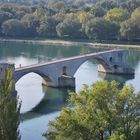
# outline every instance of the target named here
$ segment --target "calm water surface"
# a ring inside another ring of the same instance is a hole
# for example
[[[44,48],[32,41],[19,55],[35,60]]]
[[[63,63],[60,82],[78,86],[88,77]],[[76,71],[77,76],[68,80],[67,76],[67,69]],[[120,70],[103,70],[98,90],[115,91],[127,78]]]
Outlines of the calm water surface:
[[[20,126],[20,131],[22,136],[22,140],[46,140],[41,134],[48,128],[48,124],[49,120],[53,120],[57,116],[59,115],[61,108],[67,105],[68,93],[67,89],[61,89],[46,87],[41,86],[42,79],[38,74],[30,73],[21,78],[16,84],[16,88],[21,101],[22,99],[21,116],[22,120]],[[9,44],[0,44],[0,62],[11,62],[15,63],[15,67],[19,67],[20,63],[23,67],[24,66],[41,62],[54,60],[66,57],[74,56],[79,55],[83,53],[90,52],[96,52],[104,50],[102,49],[97,49],[85,47],[73,46],[67,46],[41,45],[37,45],[17,44],[11,43]],[[131,66],[135,68],[135,73],[136,71],[135,77],[129,76],[109,75],[101,74],[97,72],[97,64],[95,60],[91,61],[88,61],[81,65],[81,66],[78,70],[75,75],[76,79],[76,93],[83,87],[83,84],[87,84],[89,85],[96,81],[101,79],[112,80],[117,80],[121,86],[126,83],[127,84],[133,84],[137,92],[140,90],[139,82],[140,84],[140,49],[130,49],[126,51],[126,58],[128,62]]]

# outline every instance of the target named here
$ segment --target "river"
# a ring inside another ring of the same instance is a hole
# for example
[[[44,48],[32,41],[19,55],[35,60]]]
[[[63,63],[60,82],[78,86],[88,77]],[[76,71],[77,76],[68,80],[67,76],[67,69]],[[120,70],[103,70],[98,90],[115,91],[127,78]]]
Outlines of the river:
[[[42,135],[48,128],[48,124],[49,120],[53,120],[57,116],[58,116],[62,107],[67,106],[68,93],[68,89],[63,89],[53,88],[42,86],[42,78],[38,75],[34,73],[30,73],[21,78],[16,84],[16,89],[19,97],[22,102],[21,111],[21,115],[20,132],[23,140],[46,140]],[[0,62],[10,62],[15,63],[15,67],[23,66],[59,59],[66,57],[74,56],[89,52],[96,52],[106,50],[105,48],[94,48],[75,46],[71,46],[49,45],[31,45],[16,43],[0,43]],[[131,84],[135,87],[136,91],[140,90],[139,82],[140,84],[140,49],[136,49],[126,49],[126,58],[128,62],[135,70],[135,76],[110,75],[101,74],[97,72],[97,62],[94,60],[85,62],[78,70],[75,75],[76,79],[76,92],[83,88],[83,84],[91,85],[94,82],[101,79],[112,80],[117,80],[122,87],[125,84]]]

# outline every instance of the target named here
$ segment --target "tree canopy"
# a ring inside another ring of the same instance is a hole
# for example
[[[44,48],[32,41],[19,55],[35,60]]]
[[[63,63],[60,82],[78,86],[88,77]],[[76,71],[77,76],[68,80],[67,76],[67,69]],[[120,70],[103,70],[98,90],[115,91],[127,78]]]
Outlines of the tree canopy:
[[[13,75],[11,70],[7,69],[6,68],[5,75],[4,79],[1,79],[0,82],[0,140],[20,140],[19,125],[20,113],[20,102],[18,105],[18,97],[11,94],[13,89],[13,83],[12,79]]]
[[[108,140],[106,139],[113,140],[134,140],[139,139],[140,125],[140,93],[135,93],[134,88],[130,85],[126,85],[121,89],[118,88],[118,83],[114,81],[110,82],[104,81],[98,81],[89,88],[86,84],[84,87],[79,93],[70,93],[70,105],[72,106],[63,109],[60,114],[54,121],[50,121],[48,131],[43,135],[49,140],[73,140],[77,139],[82,140]]]
[[[140,0],[91,0],[47,0],[44,4],[43,0],[39,5],[36,4],[32,5],[28,4],[28,6],[13,3],[0,3],[0,37],[17,37],[15,36],[22,37],[36,37],[51,38],[56,37],[60,38],[89,39],[93,39],[101,41],[104,40],[119,40],[117,39],[126,40],[140,40],[139,33],[139,29],[140,23],[139,19],[140,7]],[[102,21],[100,20],[101,18],[103,23],[99,23],[101,26],[97,25],[98,21]]]

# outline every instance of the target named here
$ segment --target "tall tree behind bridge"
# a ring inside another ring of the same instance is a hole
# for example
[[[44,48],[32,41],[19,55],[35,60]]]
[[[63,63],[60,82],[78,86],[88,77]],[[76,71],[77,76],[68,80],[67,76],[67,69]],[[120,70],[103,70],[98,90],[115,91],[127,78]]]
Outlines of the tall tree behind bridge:
[[[10,93],[12,93],[13,85],[12,77],[13,75],[11,70],[6,69],[5,72],[4,79],[1,79],[0,82],[0,140],[20,140],[20,136],[18,127],[19,125],[19,119],[20,103],[18,106],[18,101],[17,96],[14,96]]]

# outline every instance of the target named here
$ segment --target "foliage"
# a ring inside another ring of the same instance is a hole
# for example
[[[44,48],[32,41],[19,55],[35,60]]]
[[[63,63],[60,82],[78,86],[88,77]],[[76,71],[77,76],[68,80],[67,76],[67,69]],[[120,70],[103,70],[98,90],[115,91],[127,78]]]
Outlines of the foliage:
[[[103,0],[100,4],[102,5],[100,6],[107,10],[109,10],[117,7],[117,1],[115,0]]]
[[[139,36],[139,26],[136,22],[140,22],[138,19],[140,19],[139,15],[140,11],[140,0],[99,0],[101,1],[95,0],[41,0],[39,5],[39,0],[34,1],[34,0],[30,1],[24,0],[15,0],[18,3],[25,3],[26,5],[15,4],[14,0],[10,0],[13,3],[2,3],[7,1],[3,0],[0,4],[0,36],[9,37],[42,37],[46,38],[61,37],[66,37],[82,39],[83,38],[103,40],[114,39],[136,40],[140,40]],[[103,23],[100,23],[101,28],[97,24],[98,18],[102,18]],[[94,28],[96,24],[97,30]],[[36,5],[30,5],[34,3]],[[4,28],[8,26],[8,29]],[[97,33],[98,28],[99,30]],[[136,33],[133,32],[136,31]]]
[[[5,72],[5,79],[0,81],[0,140],[20,140],[20,136],[18,128],[19,124],[19,119],[20,103],[18,106],[18,98],[14,96],[11,94],[13,87],[13,83],[12,78],[13,76],[11,71],[7,69]]]
[[[73,18],[69,17],[70,18],[66,18],[63,22],[59,23],[56,27],[57,34],[59,37],[63,37],[76,38],[74,37],[78,38],[81,38],[83,34],[81,30],[82,25],[81,24],[77,18]]]
[[[135,10],[136,8],[140,7],[140,0],[128,0],[126,3],[126,5],[127,9],[131,12]]]
[[[89,38],[96,40],[103,40],[116,39],[118,32],[118,26],[114,23],[107,21],[101,18],[98,18],[91,20],[86,24],[86,28],[85,30],[86,34],[88,37]]]
[[[90,11],[94,16],[95,14],[95,17],[103,17],[104,16],[106,12],[104,8],[102,7],[100,6],[102,5],[97,5],[93,7],[92,7]]]
[[[53,37],[57,36],[56,29],[56,21],[52,18],[47,18],[43,20],[41,20],[40,25],[37,29],[37,31],[40,36],[47,37]]]
[[[128,13],[126,9],[118,8],[114,8],[110,10],[109,10],[106,15],[105,18],[107,20],[112,22],[119,23],[127,19],[128,19],[129,14]]]
[[[24,26],[25,28],[26,26],[26,32],[27,30],[26,36],[34,36],[32,37],[37,36],[37,29],[39,26],[39,24],[40,18],[38,18],[31,14],[28,14],[24,16],[21,21]]]
[[[1,29],[2,27],[2,33],[7,36],[14,36],[14,37],[22,35],[22,36],[26,36],[25,35],[26,30],[25,27],[19,20],[15,19],[11,19],[9,20],[8,20],[3,23]]]
[[[136,40],[140,39],[140,24],[138,24],[135,22],[133,21],[135,20],[130,19],[126,21],[121,24],[121,28],[120,29],[121,36],[123,39],[132,40]]]
[[[138,9],[135,9],[131,16],[131,18],[125,21],[121,24],[121,28],[120,31],[122,38],[129,40],[139,40],[140,38],[140,8],[136,8]]]
[[[133,21],[134,22],[135,22],[140,25],[140,6],[138,9],[137,7],[134,11],[133,13],[132,11],[131,18]]]
[[[134,93],[133,87],[125,85],[122,89],[118,89],[118,84],[114,81],[110,82],[104,81],[97,81],[90,89],[86,84],[82,91],[77,94],[72,92],[70,96],[70,102],[75,106],[72,108],[67,108],[63,109],[60,115],[55,120],[50,122],[48,131],[44,135],[47,139],[52,140],[73,140],[77,139],[82,140],[108,140],[106,139],[113,140],[128,140],[139,139],[135,137],[136,132],[140,131],[139,124],[140,126],[140,93]]]
[[[0,25],[5,21],[14,17],[13,16],[12,14],[8,12],[0,11]]]

